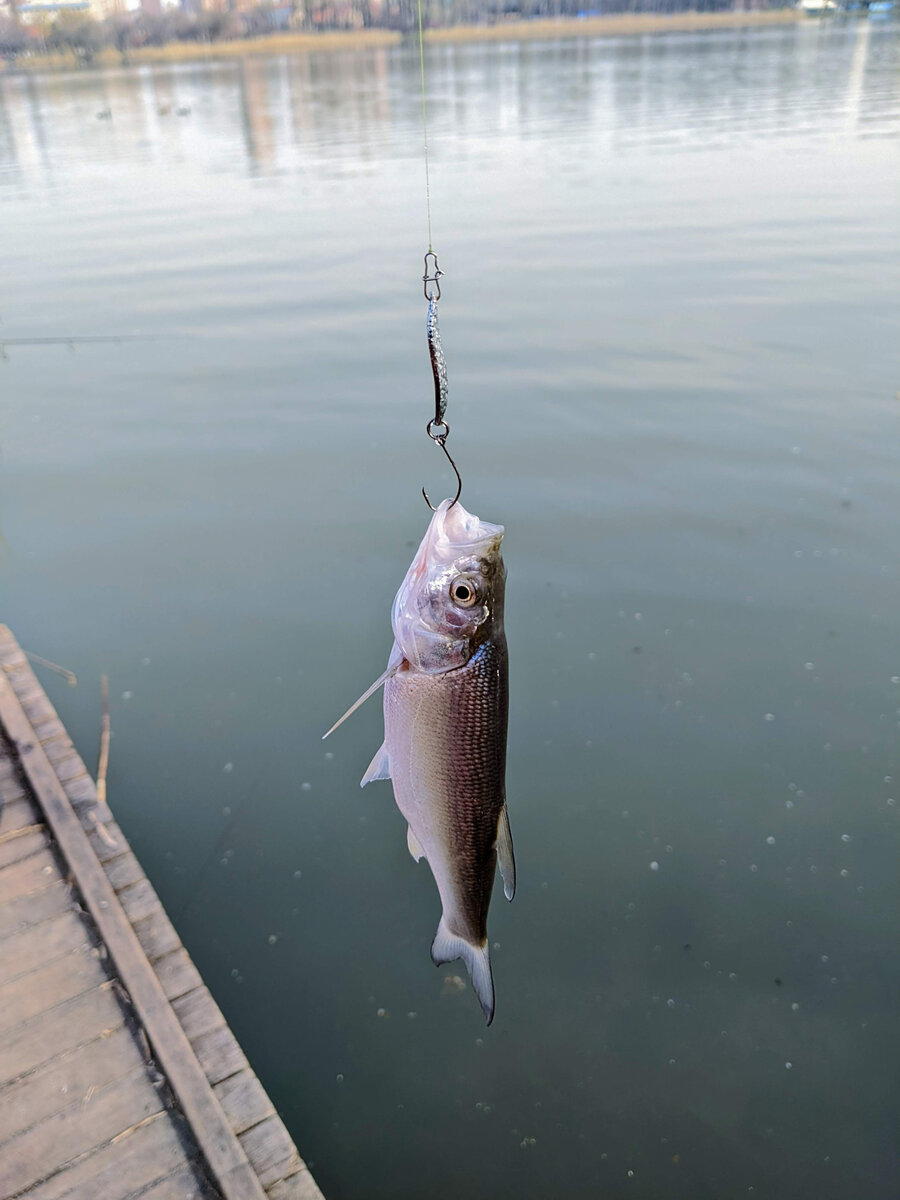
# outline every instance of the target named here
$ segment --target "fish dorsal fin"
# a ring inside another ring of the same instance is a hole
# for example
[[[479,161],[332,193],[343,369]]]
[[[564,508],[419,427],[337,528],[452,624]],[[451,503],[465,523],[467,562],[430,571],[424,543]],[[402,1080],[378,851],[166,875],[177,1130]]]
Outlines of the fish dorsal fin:
[[[500,873],[503,881],[505,898],[510,902],[514,898],[516,887],[516,872],[512,841],[506,804],[504,804],[498,822],[496,848]]]
[[[392,649],[387,668],[345,713],[335,723],[323,736],[322,741],[331,734],[390,678],[399,670],[403,662],[403,655],[395,641]]]
[[[410,827],[408,827],[407,840],[408,848],[411,855],[417,863],[423,857],[427,857],[421,845]]]
[[[382,743],[369,765],[360,783],[360,787],[365,787],[369,782],[385,779],[390,779],[390,765],[386,745]]]

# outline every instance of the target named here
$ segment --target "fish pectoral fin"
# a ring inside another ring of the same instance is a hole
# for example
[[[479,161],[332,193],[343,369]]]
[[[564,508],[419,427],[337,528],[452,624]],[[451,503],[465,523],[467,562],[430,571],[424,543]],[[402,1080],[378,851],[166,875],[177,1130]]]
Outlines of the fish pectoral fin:
[[[382,743],[369,765],[360,783],[360,787],[364,787],[369,783],[376,780],[390,779],[390,767],[388,754],[385,743]]]
[[[414,860],[418,863],[423,856],[427,859],[427,855],[410,827],[408,825],[407,842],[409,851]]]
[[[323,741],[332,733],[368,699],[389,679],[400,670],[404,660],[402,653],[395,642],[392,648],[387,668],[358,699],[334,724],[323,736]]]
[[[512,840],[506,803],[504,804],[498,822],[496,848],[500,873],[503,881],[505,898],[511,902],[515,896],[516,886],[516,871]]]
[[[487,940],[481,945],[472,944],[449,929],[442,915],[431,951],[432,959],[436,967],[462,957],[465,964],[488,1025],[490,1025],[494,1015],[494,992],[489,954],[489,949]]]

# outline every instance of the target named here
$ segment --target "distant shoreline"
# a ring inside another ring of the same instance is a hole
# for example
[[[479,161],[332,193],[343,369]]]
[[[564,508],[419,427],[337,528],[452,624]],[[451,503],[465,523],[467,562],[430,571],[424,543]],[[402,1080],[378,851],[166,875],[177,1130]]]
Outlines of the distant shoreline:
[[[667,14],[617,14],[584,18],[516,19],[489,25],[464,25],[427,30],[424,40],[435,44],[638,35],[682,31],[713,31],[719,29],[784,25],[810,19],[794,9],[714,13],[686,12]],[[70,53],[22,58],[6,66],[6,72],[110,67],[212,60],[250,56],[361,49],[402,44],[402,33],[381,28],[355,31],[291,32],[204,44],[177,42],[158,47],[144,47],[130,51],[124,61],[119,52],[107,47],[96,54],[90,64],[80,64]]]

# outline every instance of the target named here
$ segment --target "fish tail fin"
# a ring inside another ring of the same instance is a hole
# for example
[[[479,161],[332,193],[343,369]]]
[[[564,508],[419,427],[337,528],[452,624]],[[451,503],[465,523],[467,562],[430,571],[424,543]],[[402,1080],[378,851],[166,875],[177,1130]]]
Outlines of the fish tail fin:
[[[487,938],[480,946],[469,942],[449,929],[442,915],[431,950],[432,959],[436,966],[461,958],[465,964],[486,1019],[487,1025],[491,1024],[494,1012],[494,991]]]

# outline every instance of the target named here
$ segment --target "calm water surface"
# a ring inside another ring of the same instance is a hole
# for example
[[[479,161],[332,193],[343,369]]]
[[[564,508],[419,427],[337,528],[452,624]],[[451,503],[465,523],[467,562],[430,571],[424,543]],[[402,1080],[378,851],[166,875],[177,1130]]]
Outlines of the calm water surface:
[[[388,786],[356,787],[381,735],[375,702],[323,746],[319,735],[385,664],[390,602],[428,518],[418,488],[450,489],[449,473],[423,433],[431,398],[419,277],[426,240],[414,50],[0,78],[0,161],[2,522],[2,614],[25,646],[78,672],[79,688],[44,680],[89,764],[95,762],[101,671],[113,679],[111,805],[330,1200],[417,1197],[886,1198],[898,1195],[896,910],[900,760],[900,40],[896,26],[856,23],[766,31],[430,50],[435,245],[446,273],[442,320],[451,384],[450,417],[468,508],[505,525],[512,685],[509,790],[521,892],[491,912],[498,1018],[487,1032],[459,963],[435,972],[428,958],[439,906],[427,868],[413,865]],[[26,347],[15,339],[139,334],[122,343]]]

